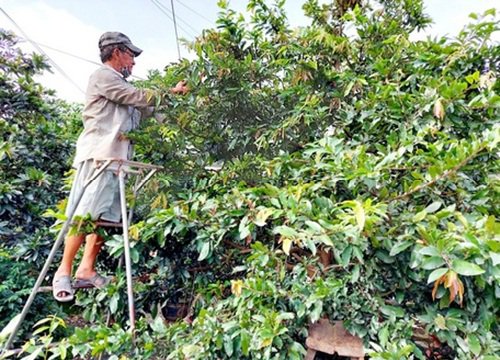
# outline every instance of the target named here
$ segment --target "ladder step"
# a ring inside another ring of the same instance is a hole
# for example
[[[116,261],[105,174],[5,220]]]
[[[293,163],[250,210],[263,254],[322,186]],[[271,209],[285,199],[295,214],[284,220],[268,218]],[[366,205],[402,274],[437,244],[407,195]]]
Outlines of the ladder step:
[[[101,221],[96,221],[95,224],[96,226],[105,227],[109,227],[122,228],[123,224],[121,222],[117,222]]]

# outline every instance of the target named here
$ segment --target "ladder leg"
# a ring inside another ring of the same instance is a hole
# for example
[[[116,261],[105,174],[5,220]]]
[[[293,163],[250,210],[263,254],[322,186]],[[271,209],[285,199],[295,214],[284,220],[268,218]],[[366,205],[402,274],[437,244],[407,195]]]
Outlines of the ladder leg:
[[[4,347],[5,351],[9,349],[19,329],[21,324],[25,318],[37,294],[38,290],[42,283],[46,275],[56,253],[65,237],[71,222],[68,218],[65,223],[63,228],[60,232],[56,241],[53,246],[45,263],[41,271],[31,292],[29,297],[24,306],[19,318],[10,335]]]
[[[121,209],[123,232],[124,246],[125,260],[127,283],[127,291],[129,312],[130,324],[130,330],[133,337],[135,332],[135,311],[133,294],[132,279],[131,263],[130,252],[130,245],[128,233],[128,217],[126,205],[125,188],[125,173],[120,170],[118,175],[119,179]]]
[[[23,308],[19,318],[12,331],[2,351],[2,353],[8,350],[12,344],[13,341],[21,324],[25,318],[46,275],[58,249],[65,238],[71,224],[73,216],[83,196],[85,190],[89,184],[89,182],[87,182],[77,197],[73,208],[69,210],[67,218],[57,238],[40,273],[29,297]],[[90,175],[91,177],[93,174],[93,170]]]

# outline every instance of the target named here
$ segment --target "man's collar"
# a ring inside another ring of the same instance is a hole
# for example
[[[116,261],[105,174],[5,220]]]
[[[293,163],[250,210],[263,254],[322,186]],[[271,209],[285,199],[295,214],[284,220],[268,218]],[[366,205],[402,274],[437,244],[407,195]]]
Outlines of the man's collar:
[[[103,67],[106,67],[110,69],[117,74],[122,78],[125,80],[125,79],[121,73],[108,64],[103,64]]]

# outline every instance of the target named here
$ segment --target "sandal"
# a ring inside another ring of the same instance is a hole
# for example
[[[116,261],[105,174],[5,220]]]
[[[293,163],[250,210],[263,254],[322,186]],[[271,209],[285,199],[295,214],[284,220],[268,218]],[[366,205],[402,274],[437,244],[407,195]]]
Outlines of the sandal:
[[[74,291],[71,285],[71,277],[68,275],[64,275],[62,276],[53,278],[52,287],[53,296],[57,301],[62,302],[71,302],[74,298]],[[65,293],[67,295],[60,295]]]
[[[112,278],[103,276],[97,273],[95,275],[90,278],[86,279],[76,278],[73,285],[76,288],[90,288],[94,287],[99,289],[103,289],[104,288],[111,282]]]

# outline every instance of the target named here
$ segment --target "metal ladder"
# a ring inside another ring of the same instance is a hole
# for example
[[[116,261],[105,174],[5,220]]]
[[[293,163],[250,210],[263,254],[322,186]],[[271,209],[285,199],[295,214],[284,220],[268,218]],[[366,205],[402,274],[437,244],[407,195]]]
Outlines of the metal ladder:
[[[67,218],[63,225],[33,288],[29,297],[0,354],[1,355],[8,351],[37,294],[53,260],[71,225],[74,214],[80,202],[87,187],[106,170],[114,165],[111,170],[116,172],[119,180],[119,184],[122,225],[123,231],[125,264],[126,270],[128,305],[130,325],[130,332],[134,337],[135,329],[135,312],[132,282],[132,275],[130,253],[130,246],[128,230],[133,216],[133,206],[128,213],[125,194],[125,178],[127,174],[136,176],[136,181],[133,190],[134,199],[138,192],[151,178],[156,172],[162,169],[162,167],[133,161],[111,158],[94,160],[94,168],[88,176],[81,191],[77,196],[73,208],[69,209]],[[105,226],[109,223],[103,223],[97,222],[97,226]]]

